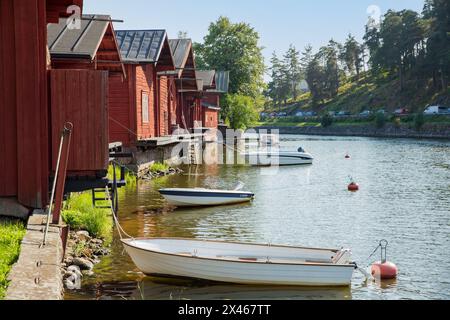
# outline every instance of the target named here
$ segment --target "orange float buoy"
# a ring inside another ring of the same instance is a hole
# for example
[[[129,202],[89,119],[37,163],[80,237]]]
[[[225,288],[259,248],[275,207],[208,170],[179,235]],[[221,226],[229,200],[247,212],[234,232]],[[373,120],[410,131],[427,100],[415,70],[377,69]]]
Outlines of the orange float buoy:
[[[374,253],[375,254],[378,249],[381,249],[381,261],[376,262],[372,264],[371,271],[372,275],[375,279],[386,280],[392,280],[397,278],[398,274],[398,267],[394,263],[387,261],[387,248],[389,244],[387,240],[381,240],[378,247]]]
[[[354,182],[351,182],[348,187],[348,190],[352,192],[356,192],[359,191],[359,187],[360,188],[358,184]]]
[[[384,262],[377,262],[372,265],[371,272],[373,277],[377,279],[385,280],[389,280],[396,279],[398,275],[398,270],[397,266],[393,263],[386,261]]]

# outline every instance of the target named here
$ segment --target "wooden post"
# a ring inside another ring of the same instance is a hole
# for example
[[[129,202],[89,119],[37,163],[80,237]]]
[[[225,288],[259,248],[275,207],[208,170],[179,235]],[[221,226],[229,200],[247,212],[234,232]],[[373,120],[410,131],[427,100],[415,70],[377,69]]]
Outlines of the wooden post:
[[[57,181],[55,195],[55,204],[53,214],[53,224],[60,224],[60,214],[61,212],[64,193],[67,169],[69,157],[71,138],[73,128],[73,124],[69,123],[66,123],[63,131],[64,137],[64,141],[62,149],[60,164],[58,173],[57,174]]]

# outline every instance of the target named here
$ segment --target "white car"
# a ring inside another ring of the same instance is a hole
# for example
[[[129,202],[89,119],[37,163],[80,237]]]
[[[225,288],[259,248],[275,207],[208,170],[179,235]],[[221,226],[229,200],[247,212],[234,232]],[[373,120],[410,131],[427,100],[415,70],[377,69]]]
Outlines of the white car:
[[[447,107],[439,106],[430,106],[426,108],[424,112],[425,115],[434,115],[443,114],[447,114],[449,113],[449,109]]]

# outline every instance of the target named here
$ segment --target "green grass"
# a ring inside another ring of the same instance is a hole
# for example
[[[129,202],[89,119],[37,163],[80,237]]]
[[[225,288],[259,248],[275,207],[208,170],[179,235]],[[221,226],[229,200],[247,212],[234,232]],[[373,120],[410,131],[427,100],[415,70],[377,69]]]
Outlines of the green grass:
[[[132,172],[128,170],[126,170],[125,173],[125,179],[127,187],[132,187],[136,186],[137,180],[137,179],[136,175]],[[114,170],[112,165],[110,165],[108,169],[108,178],[109,180],[113,180],[113,176]],[[119,180],[120,178],[121,171],[119,166],[116,166],[116,176]]]
[[[0,219],[0,301],[5,297],[6,291],[8,284],[7,277],[13,264],[17,261],[20,251],[21,242],[25,234],[25,227],[23,223],[19,222],[1,221]]]
[[[108,244],[112,239],[112,234],[113,222],[110,209],[99,209],[93,207],[92,198],[92,192],[85,192],[78,194],[72,194],[69,200],[66,201],[62,213],[63,221],[73,230],[83,230],[88,231],[90,235],[105,240]]]
[[[150,167],[150,171],[153,173],[160,172],[166,172],[170,167],[165,163],[160,163],[156,162]]]

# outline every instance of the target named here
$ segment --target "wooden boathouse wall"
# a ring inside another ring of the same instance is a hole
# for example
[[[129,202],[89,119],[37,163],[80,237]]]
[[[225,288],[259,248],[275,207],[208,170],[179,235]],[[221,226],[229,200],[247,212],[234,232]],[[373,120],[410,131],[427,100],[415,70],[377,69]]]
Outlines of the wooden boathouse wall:
[[[69,155],[68,170],[68,176],[86,176],[101,177],[106,176],[109,160],[108,94],[108,71],[86,70],[56,69],[50,71],[51,85],[51,117],[52,139],[52,171],[56,169],[57,151],[59,147],[61,129],[66,122],[71,122],[74,126],[71,143],[72,149]]]
[[[47,92],[48,87],[47,70],[47,22],[55,23],[61,15],[66,15],[66,10],[69,5],[77,5],[82,6],[82,0],[46,0],[0,0],[0,96],[0,197],[16,197],[19,203],[25,206],[33,208],[41,208],[48,203],[49,167],[49,127],[48,120],[49,110]]]

